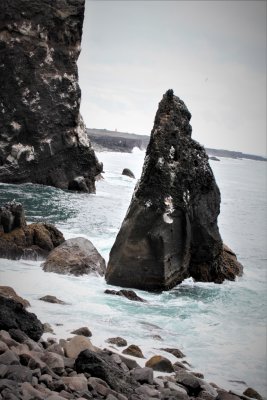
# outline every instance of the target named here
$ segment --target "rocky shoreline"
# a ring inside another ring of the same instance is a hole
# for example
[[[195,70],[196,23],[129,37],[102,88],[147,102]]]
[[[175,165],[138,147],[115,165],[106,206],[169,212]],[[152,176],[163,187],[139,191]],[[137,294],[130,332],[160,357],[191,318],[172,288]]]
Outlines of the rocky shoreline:
[[[176,362],[172,362],[167,358],[157,354],[148,360],[143,360],[142,350],[138,346],[132,345],[128,346],[124,338],[111,338],[107,340],[109,347],[102,349],[95,347],[89,338],[92,334],[86,326],[72,333],[74,336],[66,340],[62,339],[58,340],[54,337],[42,338],[44,329],[50,328],[46,324],[42,324],[35,315],[25,310],[27,303],[21,304],[22,298],[14,298],[14,294],[9,295],[0,289],[0,301],[1,305],[0,324],[0,399],[21,399],[25,400],[38,399],[56,400],[73,399],[142,400],[157,399],[172,400],[176,399],[183,400],[201,399],[206,400],[237,400],[262,399],[261,395],[251,388],[247,388],[243,393],[227,391],[213,383],[208,383],[201,373],[192,371],[183,354],[179,349],[166,348],[162,350],[176,358]],[[141,360],[146,363],[143,367],[139,364]],[[13,318],[6,318],[7,313]]]

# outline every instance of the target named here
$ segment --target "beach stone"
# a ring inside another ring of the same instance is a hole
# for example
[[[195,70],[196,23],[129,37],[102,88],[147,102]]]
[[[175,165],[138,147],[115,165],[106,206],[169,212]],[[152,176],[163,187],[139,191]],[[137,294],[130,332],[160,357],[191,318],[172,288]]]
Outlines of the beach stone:
[[[242,275],[242,266],[224,247],[219,231],[217,221],[220,210],[220,192],[211,169],[205,149],[191,138],[192,128],[190,124],[191,114],[182,100],[170,89],[163,96],[158,108],[146,153],[141,179],[136,186],[126,215],[111,249],[105,278],[108,284],[151,291],[168,290],[191,276],[194,280],[221,283],[226,279],[234,280],[236,275]]]
[[[124,354],[130,355],[138,358],[144,358],[144,356],[140,348],[136,345],[131,345],[129,346],[121,352]]]
[[[46,386],[50,383],[51,383],[53,378],[52,377],[52,376],[48,374],[44,374],[40,376],[39,381],[40,383],[44,383]]]
[[[129,177],[135,179],[135,176],[131,170],[127,168],[124,168],[122,172],[123,173],[121,174]]]
[[[59,304],[66,305],[67,303],[59,299],[55,296],[51,295],[45,295],[47,296],[40,297],[39,300],[43,300],[42,301],[54,304]]]
[[[133,301],[146,302],[146,300],[145,300],[140,297],[132,290],[127,290],[123,289],[118,291],[114,290],[106,289],[104,293],[114,295],[125,297],[128,299]]]
[[[151,368],[146,367],[142,368],[136,368],[132,370],[131,371],[130,373],[136,381],[140,382],[141,384],[146,383],[150,384],[151,386],[153,383],[153,369]]]
[[[4,352],[4,353],[0,355],[0,364],[7,365],[9,365],[20,364],[19,359],[19,357],[14,353],[8,349]]]
[[[122,356],[124,355],[120,355],[120,357],[122,361],[127,367],[130,371],[131,370],[135,368],[141,368],[139,364],[136,362],[137,361],[132,359]]]
[[[193,375],[187,372],[188,371],[184,371],[180,371],[175,373],[175,378],[176,382],[183,386],[185,386],[190,396],[197,396],[201,390],[201,387],[202,381]]]
[[[89,328],[87,327],[82,327],[80,328],[79,328],[71,332],[72,334],[85,336],[86,337],[91,337],[92,335],[92,334]]]
[[[45,333],[54,333],[54,331],[52,327],[49,323],[45,323],[43,324],[44,332]]]
[[[146,362],[145,366],[151,368],[156,371],[167,372],[174,372],[174,369],[171,362],[166,358],[162,356],[158,355],[156,355],[152,357]]]
[[[45,399],[47,396],[46,394],[41,392],[35,388],[28,382],[23,382],[21,386],[23,400],[30,400],[34,399],[39,400]]]
[[[88,389],[87,384],[87,380],[84,375],[80,375],[82,376],[65,377],[61,377],[62,381],[67,387],[73,391],[78,392],[83,392],[87,390]]]
[[[160,392],[157,390],[151,387],[146,385],[143,385],[135,389],[135,392],[144,396],[145,396],[146,399],[153,398],[160,398]]]
[[[239,398],[240,397],[232,394],[230,394],[230,393],[223,390],[218,390],[218,397],[217,395],[216,400],[238,400]]]
[[[75,370],[79,373],[88,373],[92,376],[104,380],[109,386],[112,389],[127,396],[133,392],[134,388],[138,386],[138,383],[131,377],[125,374],[124,372],[111,358],[112,353],[110,352],[100,351],[96,353],[89,350],[84,350],[86,351],[81,352],[75,362]]]
[[[19,344],[19,343],[12,339],[9,333],[5,330],[0,330],[0,340],[6,344],[9,348],[13,346],[14,347],[18,346]]]
[[[119,347],[123,347],[127,346],[127,341],[123,338],[119,337],[115,337],[113,338],[109,338],[105,341],[108,343],[113,344]]]
[[[5,378],[8,379],[13,380],[17,382],[21,383],[26,381],[31,382],[32,378],[32,372],[28,367],[20,365],[10,365],[9,367],[8,365],[8,370],[6,374],[5,373]]]
[[[81,352],[84,350],[88,349],[92,351],[95,351],[95,347],[94,347],[89,339],[83,336],[79,335],[77,335],[72,338],[64,344],[64,348],[66,356],[70,358],[74,358],[75,359],[79,354]]]
[[[43,333],[43,328],[42,324],[38,319],[35,314],[29,312],[25,310],[21,303],[16,302],[12,299],[8,299],[0,295],[0,306],[1,310],[0,319],[0,329],[3,330],[15,329],[19,329],[24,332],[32,339],[38,341]]]
[[[181,368],[182,369],[188,370],[188,369],[184,364],[184,363],[177,361],[173,364],[173,366],[175,371],[177,370],[178,372]]]
[[[95,247],[89,240],[79,236],[78,238],[68,239],[50,253],[45,261],[42,265],[44,272],[55,272],[61,274],[70,274],[78,276],[91,273],[97,275],[103,276],[105,274],[106,266],[105,261]]]
[[[167,381],[166,386],[167,387],[176,392],[179,393],[179,394],[187,397],[187,391],[185,389],[178,385],[173,382],[169,381]]]
[[[162,348],[159,350],[162,350],[171,354],[177,358],[181,358],[185,357],[184,353],[180,350],[175,348]]]
[[[57,373],[62,373],[64,369],[64,362],[62,356],[59,355],[59,354],[52,352],[46,350],[42,355],[41,353],[40,359],[53,371]]]
[[[261,395],[254,389],[250,387],[246,389],[243,393],[244,395],[248,397],[258,399],[256,400],[261,400],[263,399]]]
[[[202,390],[198,395],[197,399],[198,397],[198,399],[209,400],[213,400],[217,397],[217,393],[215,396],[212,395],[208,392],[204,390]]]
[[[8,347],[6,343],[2,341],[0,341],[0,355],[3,354],[7,349],[8,351]]]
[[[14,289],[8,286],[0,286],[0,295],[4,297],[12,299],[22,304],[24,308],[26,308],[30,306],[30,305],[29,301],[23,298],[16,293]]]
[[[61,356],[64,356],[64,351],[62,347],[62,346],[57,343],[55,343],[53,344],[49,346],[48,346],[46,350],[50,352],[56,353]]]

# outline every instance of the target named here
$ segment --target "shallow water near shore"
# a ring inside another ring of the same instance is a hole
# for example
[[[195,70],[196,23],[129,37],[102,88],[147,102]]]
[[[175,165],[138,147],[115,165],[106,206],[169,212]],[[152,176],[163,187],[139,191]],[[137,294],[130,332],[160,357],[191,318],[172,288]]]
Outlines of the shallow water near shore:
[[[244,276],[235,282],[227,282],[221,285],[196,283],[189,279],[169,292],[158,294],[136,291],[148,303],[135,303],[119,297],[103,294],[107,286],[103,278],[87,276],[80,277],[66,276],[43,272],[38,261],[13,261],[0,259],[0,285],[11,285],[20,295],[28,299],[32,306],[29,311],[35,312],[42,322],[49,322],[59,337],[68,337],[73,329],[87,325],[93,333],[92,342],[103,347],[108,337],[122,336],[131,344],[139,344],[146,358],[158,352],[158,348],[171,346],[180,348],[187,356],[186,360],[193,366],[193,370],[203,372],[206,380],[215,382],[227,389],[242,390],[251,385],[263,395],[267,393],[266,372],[266,336],[267,308],[266,281],[267,239],[266,224],[267,216],[266,193],[266,163],[246,160],[221,159],[220,162],[210,161],[222,196],[221,213],[219,219],[220,231],[225,243],[237,253],[239,260],[244,266]],[[0,202],[16,199],[24,204],[28,221],[45,221],[53,223],[63,232],[66,238],[81,236],[88,237],[107,260],[109,252],[130,202],[136,180],[121,175],[122,168],[130,168],[138,178],[141,172],[144,153],[136,150],[131,154],[99,152],[98,157],[104,163],[105,179],[98,182],[96,195],[66,192],[58,189],[28,184],[19,186],[0,184]],[[46,294],[54,295],[70,304],[66,305],[48,304],[37,299]]]

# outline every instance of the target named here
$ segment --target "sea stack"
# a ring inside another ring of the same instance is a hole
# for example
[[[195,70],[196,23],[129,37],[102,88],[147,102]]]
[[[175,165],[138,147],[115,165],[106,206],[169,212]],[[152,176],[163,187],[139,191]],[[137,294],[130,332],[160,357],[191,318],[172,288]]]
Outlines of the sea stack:
[[[146,154],[141,179],[137,184],[128,210],[110,254],[106,275],[106,279],[109,284],[152,291],[167,290],[191,276],[196,280],[220,283],[227,279],[234,280],[236,275],[242,274],[242,267],[231,250],[224,246],[218,229],[217,220],[220,210],[220,193],[208,161],[208,157],[203,147],[191,138],[192,129],[190,123],[191,115],[183,101],[173,94],[173,90],[168,90],[159,105]]]
[[[79,111],[81,94],[78,82],[77,60],[80,50],[85,0],[62,0],[58,1],[42,0],[1,0],[0,5],[0,153],[0,182],[15,183],[29,182],[88,192],[95,192],[95,178],[102,170],[102,166],[98,161],[89,141],[83,121]]]

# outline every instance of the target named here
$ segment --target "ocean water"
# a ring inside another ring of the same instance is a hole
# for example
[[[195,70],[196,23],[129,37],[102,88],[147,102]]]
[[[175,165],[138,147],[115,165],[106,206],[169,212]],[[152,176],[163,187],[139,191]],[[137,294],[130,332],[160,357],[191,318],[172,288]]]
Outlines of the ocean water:
[[[184,353],[193,370],[203,372],[207,381],[216,383],[227,389],[242,391],[248,386],[252,386],[263,395],[267,394],[266,369],[267,282],[266,278],[267,240],[266,163],[246,160],[221,159],[220,162],[210,161],[222,195],[221,212],[219,219],[220,231],[225,243],[235,251],[244,267],[244,276],[235,282],[227,282],[221,285],[210,283],[194,283],[190,278],[170,291],[156,294],[135,290],[148,303],[135,303],[119,297],[103,294],[107,286],[103,278],[90,276],[76,277],[43,272],[38,261],[15,261],[0,259],[0,285],[11,285],[22,296],[28,299],[32,305],[29,311],[36,313],[43,323],[49,321],[58,337],[69,337],[72,330],[86,325],[92,330],[92,342],[101,347],[107,346],[105,340],[110,337],[122,336],[131,344],[138,344],[147,358],[155,354],[162,354],[173,360],[172,356],[158,349],[170,346],[180,348]],[[109,252],[130,202],[136,181],[121,175],[122,168],[130,168],[138,178],[142,169],[144,152],[136,150],[131,154],[98,152],[99,159],[104,163],[105,179],[98,182],[96,195],[69,192],[30,184],[14,185],[0,184],[0,203],[14,199],[24,204],[28,222],[43,221],[54,223],[64,234],[66,238],[81,236],[89,238],[107,261]],[[55,295],[70,304],[60,305],[41,302],[38,298],[47,294]]]

